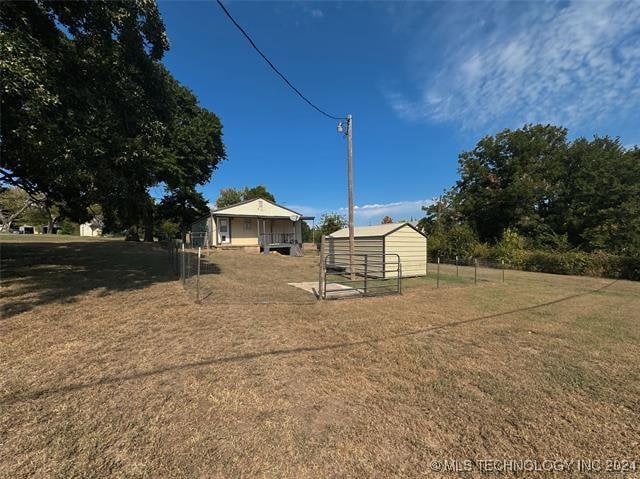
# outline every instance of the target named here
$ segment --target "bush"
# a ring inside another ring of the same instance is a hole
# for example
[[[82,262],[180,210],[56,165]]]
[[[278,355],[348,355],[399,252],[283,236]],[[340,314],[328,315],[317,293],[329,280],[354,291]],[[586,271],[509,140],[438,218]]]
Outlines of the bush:
[[[512,264],[517,264],[522,261],[526,252],[525,249],[525,239],[522,237],[514,230],[508,228],[503,231],[502,237],[492,250],[491,255],[492,259],[503,261]]]
[[[437,257],[452,258],[456,256],[468,258],[473,256],[478,244],[477,237],[471,228],[467,225],[461,224],[457,224],[446,230],[442,229],[438,229],[428,236],[428,243],[429,253],[431,257]]]
[[[64,219],[60,224],[58,230],[58,234],[63,235],[79,235],[79,224],[75,223],[68,219]]]
[[[491,246],[486,243],[477,243],[473,248],[471,255],[474,258],[488,258],[492,257],[492,250]]]
[[[579,251],[558,252],[536,251],[524,251],[517,260],[509,262],[511,267],[528,271],[572,275],[580,275],[615,278],[635,280],[640,280],[640,257],[632,257],[620,256],[602,252],[590,253]]]

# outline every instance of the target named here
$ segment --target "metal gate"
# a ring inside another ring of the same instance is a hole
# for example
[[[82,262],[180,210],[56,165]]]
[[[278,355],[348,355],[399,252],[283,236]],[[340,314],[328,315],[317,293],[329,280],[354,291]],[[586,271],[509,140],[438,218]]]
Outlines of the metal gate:
[[[365,254],[329,253],[321,257],[320,286],[320,291],[322,299],[339,299],[364,296],[372,296],[384,294],[402,294],[402,265],[398,254]]]

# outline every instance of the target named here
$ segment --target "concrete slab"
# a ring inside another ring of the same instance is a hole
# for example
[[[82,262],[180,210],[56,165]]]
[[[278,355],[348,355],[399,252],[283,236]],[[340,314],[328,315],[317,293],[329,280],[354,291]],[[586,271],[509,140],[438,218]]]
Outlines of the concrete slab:
[[[355,289],[345,285],[336,283],[326,283],[326,295],[327,299],[341,298],[342,297],[358,296],[362,294],[362,290]],[[317,282],[302,282],[298,283],[288,283],[288,285],[304,290],[313,294],[318,297],[319,293]]]

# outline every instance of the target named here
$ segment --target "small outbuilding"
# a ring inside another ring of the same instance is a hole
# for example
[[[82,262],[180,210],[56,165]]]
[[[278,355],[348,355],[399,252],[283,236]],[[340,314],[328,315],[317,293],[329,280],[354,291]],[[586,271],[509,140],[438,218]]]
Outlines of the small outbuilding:
[[[354,253],[360,257],[366,254],[369,261],[382,262],[381,268],[377,268],[383,272],[383,277],[398,277],[394,267],[386,267],[386,263],[396,264],[399,258],[402,268],[402,277],[419,276],[427,275],[427,236],[410,223],[404,222],[361,227],[354,228]],[[349,255],[349,228],[343,228],[326,237],[325,254],[332,257]]]

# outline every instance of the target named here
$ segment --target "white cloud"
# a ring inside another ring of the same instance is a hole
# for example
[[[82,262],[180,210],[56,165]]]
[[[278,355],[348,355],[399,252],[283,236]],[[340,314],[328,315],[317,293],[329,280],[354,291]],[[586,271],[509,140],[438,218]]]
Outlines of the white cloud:
[[[314,8],[310,10],[310,13],[313,18],[322,18],[324,17],[324,13],[321,9],[317,8]]]
[[[311,206],[301,205],[283,204],[281,205],[305,216],[315,216],[317,220],[322,212],[320,210]]]
[[[434,17],[416,33],[416,44],[409,55],[418,89],[418,97],[411,98],[397,91],[388,92],[387,99],[400,118],[454,121],[468,128],[475,128],[497,123],[511,125],[526,122],[554,122],[568,126],[583,126],[612,114],[631,113],[640,109],[640,2],[578,2],[564,3],[537,2],[508,4],[499,2],[493,3],[448,4],[432,13]],[[429,42],[443,44],[442,57],[436,66],[425,58],[433,54]],[[437,33],[426,32],[436,24]]]
[[[354,205],[354,211],[355,221],[357,225],[362,225],[379,223],[384,216],[389,216],[396,221],[403,220],[407,220],[411,218],[418,219],[425,215],[422,211],[422,206],[429,204],[431,200],[418,200],[414,201],[402,201],[380,204],[376,204]],[[347,214],[347,208],[340,208],[339,214]]]
[[[374,204],[354,205],[354,211],[355,221],[356,225],[366,225],[379,223],[384,216],[391,216],[395,221],[406,220],[413,218],[416,220],[422,218],[424,214],[421,207],[431,203],[431,200],[417,200],[415,201],[402,201],[379,204]],[[315,216],[315,222],[319,223],[321,217],[324,213],[333,212],[346,216],[348,212],[347,207],[342,207],[330,209],[326,209],[302,205],[283,205],[306,216]]]

